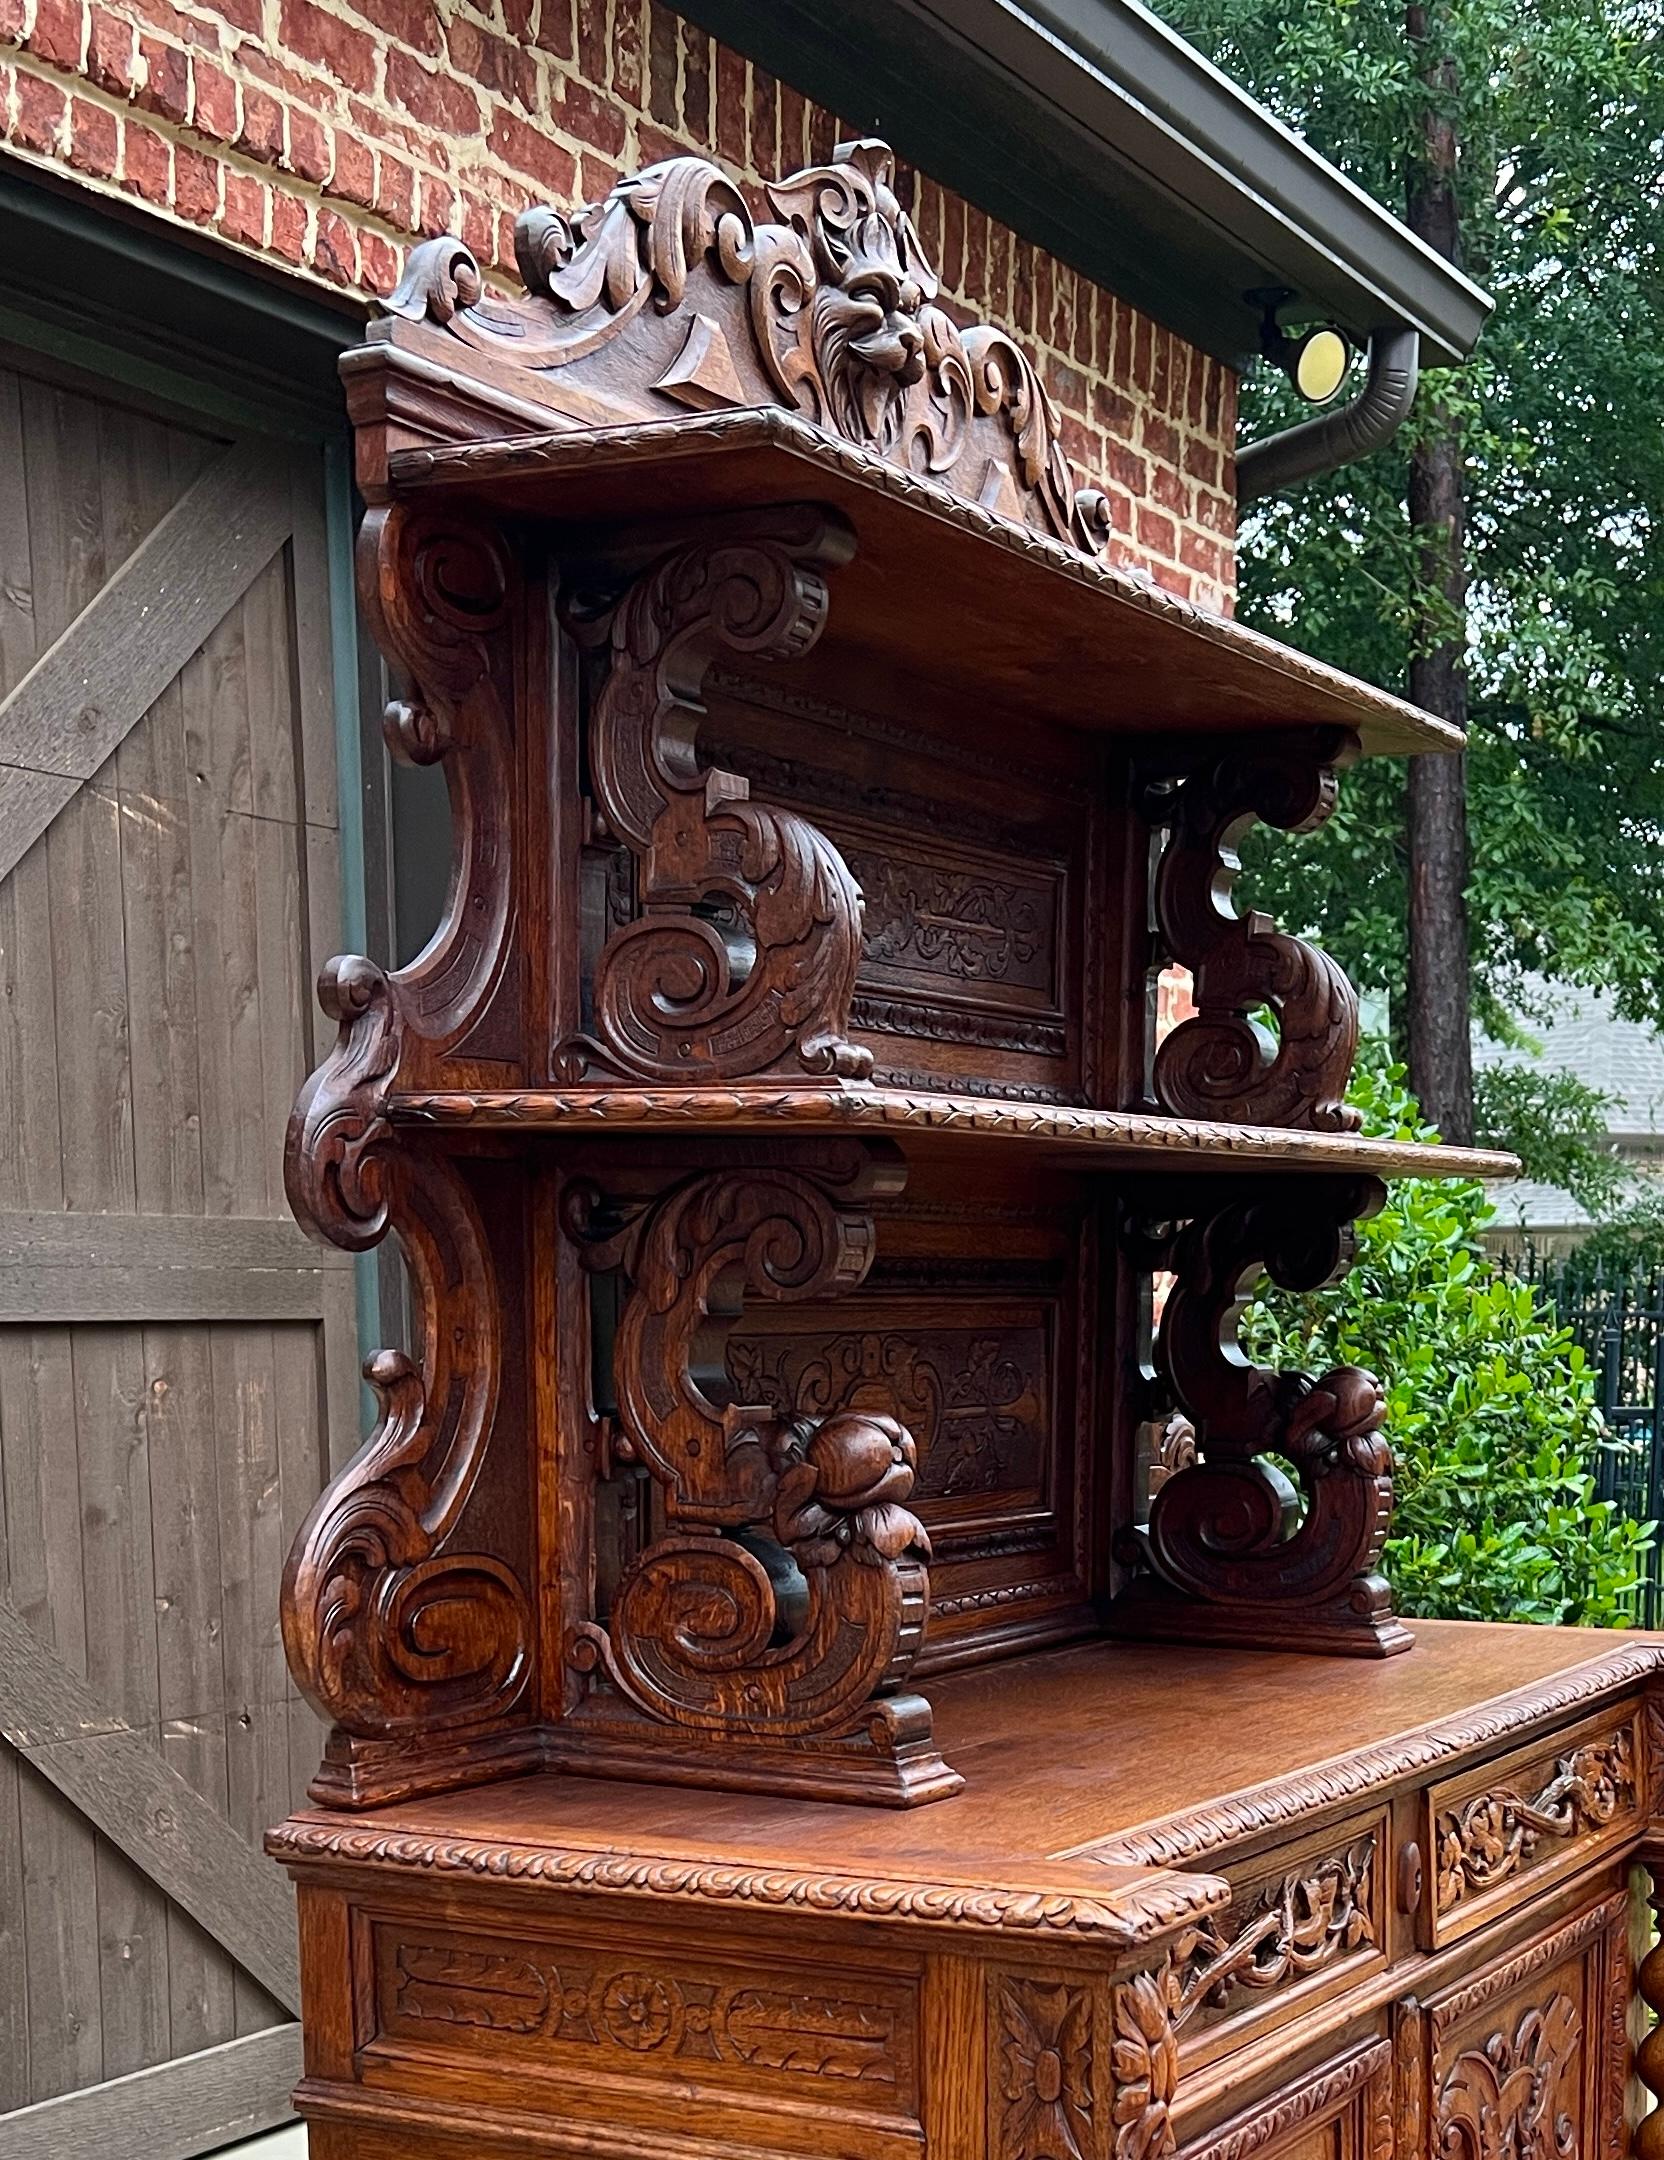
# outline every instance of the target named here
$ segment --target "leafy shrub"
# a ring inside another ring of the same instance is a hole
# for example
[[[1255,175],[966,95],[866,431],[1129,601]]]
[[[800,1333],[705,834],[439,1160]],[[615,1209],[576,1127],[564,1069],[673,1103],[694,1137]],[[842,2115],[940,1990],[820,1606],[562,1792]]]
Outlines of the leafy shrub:
[[[1358,1265],[1341,1283],[1311,1295],[1270,1291],[1249,1307],[1240,1332],[1255,1362],[1317,1371],[1352,1362],[1379,1373],[1388,1387],[1388,1426],[1396,1463],[1396,1510],[1384,1564],[1402,1611],[1421,1616],[1618,1626],[1633,1623],[1634,1593],[1653,1526],[1636,1524],[1596,1497],[1594,1469],[1606,1439],[1593,1370],[1535,1288],[1497,1273],[1477,1241],[1489,1211],[1481,1184],[1406,1180],[1393,1184],[1384,1210],[1359,1227]],[[1361,1070],[1352,1090],[1368,1133],[1400,1139],[1434,1139],[1402,1084],[1402,1067],[1379,1065]]]

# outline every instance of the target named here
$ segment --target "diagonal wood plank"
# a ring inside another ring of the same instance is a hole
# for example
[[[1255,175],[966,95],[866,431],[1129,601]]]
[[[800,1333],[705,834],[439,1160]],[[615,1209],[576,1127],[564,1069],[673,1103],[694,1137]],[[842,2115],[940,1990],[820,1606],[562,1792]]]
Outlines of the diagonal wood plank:
[[[275,2027],[0,2116],[0,2160],[104,2160],[113,2151],[129,2151],[147,2160],[189,2160],[290,2118],[289,2097],[302,2072],[299,2025]]]
[[[98,770],[289,537],[292,524],[291,473],[286,459],[269,444],[253,438],[233,446],[198,478],[0,705],[0,876],[12,870],[80,785]]]
[[[273,1869],[124,1719],[101,1704],[83,1681],[41,1641],[7,1601],[0,1599],[0,1735],[288,2009],[299,2011],[298,1951],[292,1894]]]

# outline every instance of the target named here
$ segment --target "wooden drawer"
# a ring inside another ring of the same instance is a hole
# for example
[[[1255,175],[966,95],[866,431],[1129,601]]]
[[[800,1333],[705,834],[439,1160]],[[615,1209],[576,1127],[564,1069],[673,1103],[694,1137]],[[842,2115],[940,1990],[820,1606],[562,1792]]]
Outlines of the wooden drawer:
[[[1424,1851],[1431,1857],[1428,1895],[1434,1947],[1461,1939],[1521,1899],[1523,1885],[1536,1895],[1634,1833],[1645,1812],[1644,1757],[1637,1705],[1590,1719],[1427,1789]]]
[[[1285,2027],[1330,1997],[1381,1971],[1386,1964],[1388,1820],[1382,1809],[1302,1840],[1214,1867],[1232,1884],[1233,1902],[1183,1937],[1178,1951],[1182,2058],[1188,2068],[1198,2067],[1240,2044],[1263,2024]]]

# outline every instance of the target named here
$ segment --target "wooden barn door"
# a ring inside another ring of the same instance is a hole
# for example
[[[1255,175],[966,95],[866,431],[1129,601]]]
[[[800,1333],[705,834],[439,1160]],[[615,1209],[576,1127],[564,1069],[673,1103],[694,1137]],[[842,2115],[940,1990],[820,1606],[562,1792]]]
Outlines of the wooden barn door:
[[[291,1686],[278,1637],[278,1583],[287,1545],[336,1452],[356,1444],[358,1411],[352,1269],[305,1240],[286,1214],[279,1156],[288,1105],[315,1056],[313,974],[337,943],[340,896],[322,451],[231,432],[0,347],[0,2160],[194,2154],[276,2119],[298,2070],[294,1925],[289,1891],[257,1847],[315,1767],[320,1734]]]

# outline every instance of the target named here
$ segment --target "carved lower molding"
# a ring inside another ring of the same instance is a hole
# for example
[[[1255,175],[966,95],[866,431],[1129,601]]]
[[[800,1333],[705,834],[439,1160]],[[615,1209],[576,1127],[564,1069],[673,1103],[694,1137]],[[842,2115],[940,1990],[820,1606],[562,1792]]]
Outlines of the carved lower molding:
[[[642,1466],[660,1486],[665,1528],[629,1566],[604,1617],[578,1624],[567,1646],[568,1662],[600,1683],[553,1743],[568,1768],[911,1805],[959,1787],[931,1744],[928,1705],[899,1691],[921,1643],[928,1602],[929,1537],[909,1507],[916,1455],[910,1434],[887,1412],[737,1401],[721,1350],[747,1293],[782,1303],[827,1298],[860,1282],[873,1257],[872,1197],[901,1185],[894,1158],[860,1152],[833,1174],[767,1169],[695,1173],[641,1209],[616,1210],[591,1194],[570,1220],[591,1271],[619,1269],[628,1285],[613,1347],[611,1382],[618,1406],[614,1461]]]
[[[1543,1788],[1530,1796],[1509,1786],[1483,1792],[1455,1808],[1441,1811],[1436,1819],[1436,1891],[1438,1910],[1448,1912],[1467,1898],[1493,1889],[1533,1862],[1543,1839],[1566,1839],[1608,1827],[1620,1814],[1633,1813],[1638,1803],[1638,1775],[1632,1736],[1627,1726],[1605,1740],[1578,1749],[1558,1760]]]
[[[1339,772],[1359,754],[1356,736],[1336,730],[1233,748],[1152,797],[1151,818],[1170,834],[1155,875],[1154,912],[1165,959],[1191,970],[1196,1010],[1160,1043],[1153,1068],[1156,1097],[1172,1113],[1331,1131],[1357,1130],[1360,1115],[1343,1102],[1359,1038],[1357,994],[1332,957],[1316,946],[1277,930],[1264,913],[1235,914],[1229,892],[1239,866],[1235,842],[1256,820],[1293,832],[1309,832],[1326,822],[1335,804]],[[1264,1007],[1275,1017],[1274,1038],[1254,1017]]]
[[[1311,1290],[1334,1278],[1353,1256],[1351,1223],[1381,1205],[1380,1185],[1363,1181],[1257,1186],[1245,1196],[1168,1203],[1194,1212],[1179,1230],[1158,1229],[1144,1241],[1145,1264],[1174,1275],[1158,1329],[1150,1417],[1167,1424],[1177,1412],[1193,1427],[1195,1459],[1162,1476],[1138,1550],[1148,1568],[1116,1602],[1113,1616],[1120,1631],[1176,1640],[1252,1643],[1369,1656],[1393,1655],[1411,1647],[1378,1567],[1391,1519],[1391,1453],[1382,1435],[1385,1395],[1375,1376],[1349,1366],[1319,1376],[1255,1367],[1235,1347],[1236,1318],[1260,1273],[1286,1289]]]
[[[1361,2093],[1366,2098],[1365,2136],[1360,2142],[1361,2160],[1388,2160],[1394,2149],[1392,2113],[1392,2046],[1385,2040],[1364,2048],[1310,2078],[1270,2106],[1258,2106],[1183,2148],[1182,2160],[1250,2160],[1268,2147],[1280,2145],[1293,2131],[1335,2113]],[[1419,2145],[1405,2144],[1400,2151],[1409,2160],[1420,2152]]]

